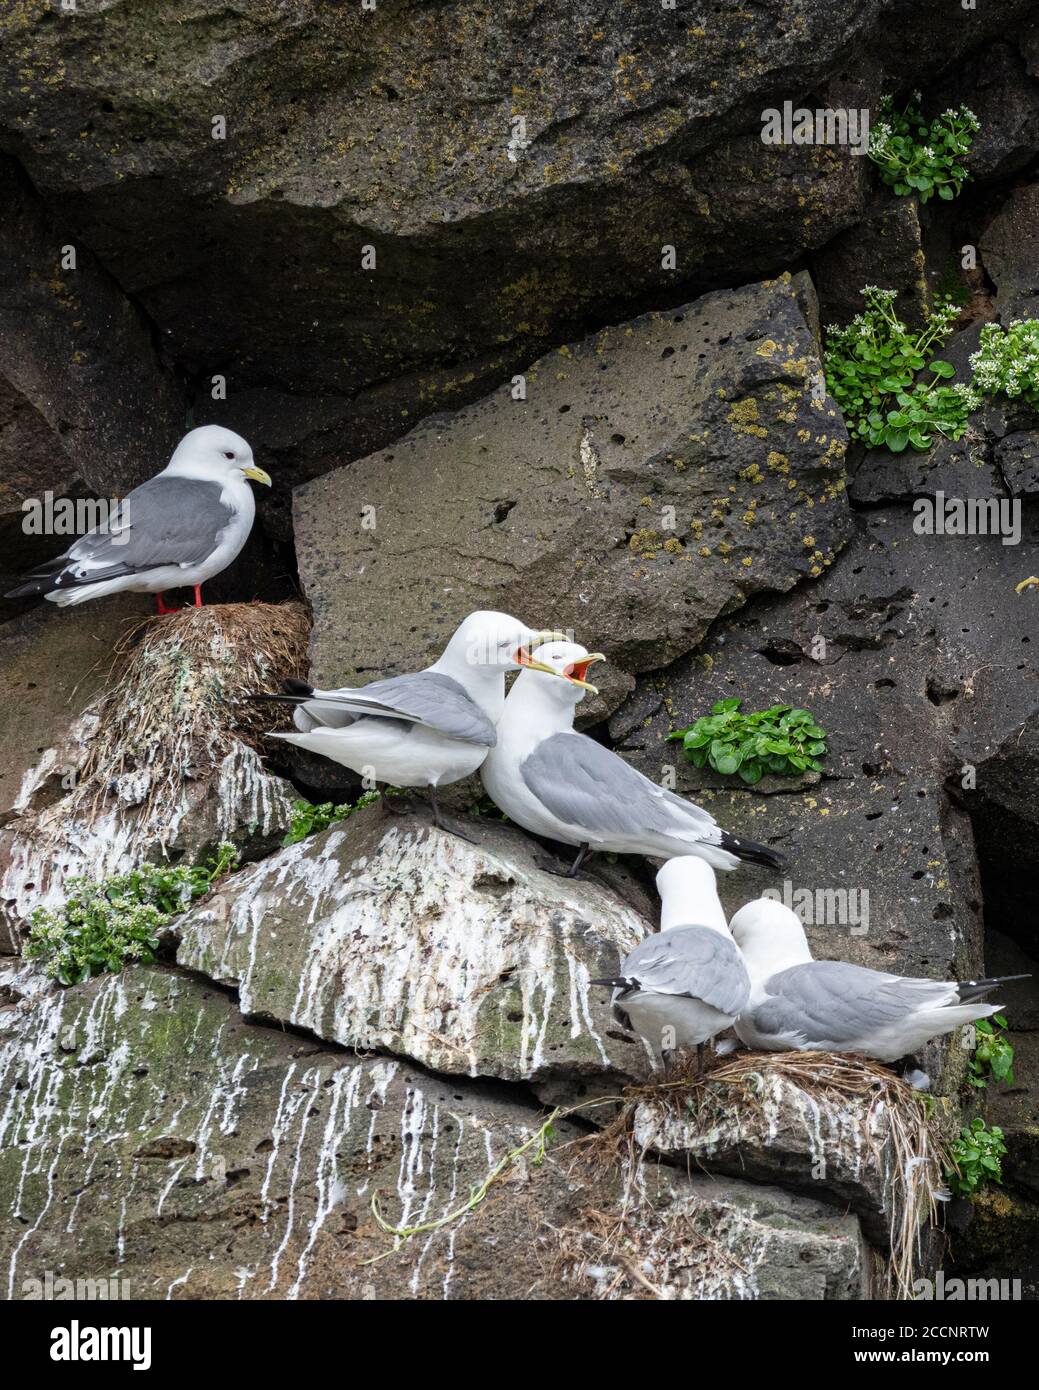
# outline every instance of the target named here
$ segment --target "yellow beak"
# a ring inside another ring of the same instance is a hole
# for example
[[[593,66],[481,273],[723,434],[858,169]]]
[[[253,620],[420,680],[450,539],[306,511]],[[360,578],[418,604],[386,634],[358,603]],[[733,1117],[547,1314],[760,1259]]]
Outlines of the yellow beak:
[[[254,464],[242,469],[242,473],[246,478],[251,479],[268,486],[272,486],[272,480],[268,473]]]
[[[521,650],[517,655],[518,664],[525,668],[540,671],[569,681],[593,694],[597,694],[599,690],[584,679],[588,667],[596,661],[605,661],[605,656],[600,653],[593,653],[561,671],[532,658]]]

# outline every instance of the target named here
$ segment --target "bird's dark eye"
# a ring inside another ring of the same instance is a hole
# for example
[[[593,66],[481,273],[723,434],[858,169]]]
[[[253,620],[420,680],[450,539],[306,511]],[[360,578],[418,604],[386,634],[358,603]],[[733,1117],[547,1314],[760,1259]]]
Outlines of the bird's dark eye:
[[[231,460],[234,459],[235,455],[233,451],[225,451],[223,456],[227,459]]]

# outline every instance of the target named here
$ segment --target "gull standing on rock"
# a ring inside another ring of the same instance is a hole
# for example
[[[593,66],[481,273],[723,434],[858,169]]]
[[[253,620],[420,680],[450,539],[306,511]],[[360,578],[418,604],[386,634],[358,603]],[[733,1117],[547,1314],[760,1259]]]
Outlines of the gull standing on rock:
[[[505,705],[505,672],[529,663],[531,648],[562,635],[554,631],[535,631],[510,615],[485,610],[470,614],[457,629],[439,660],[425,670],[376,681],[362,687],[320,690],[299,681],[289,683],[286,694],[254,698],[294,703],[296,733],[276,733],[271,736],[321,755],[364,776],[393,786],[429,788],[434,823],[441,828],[436,789],[474,774],[496,742],[496,726]]]
[[[219,426],[205,426],[190,431],[178,445],[164,471],[130,492],[113,510],[107,525],[78,538],[63,554],[35,569],[7,598],[41,596],[60,606],[76,605],[111,593],[129,591],[155,593],[160,615],[176,610],[165,607],[161,594],[171,588],[194,587],[196,608],[201,606],[201,585],[229,566],[245,544],[255,518],[255,500],[247,479],[271,486],[271,477],[254,463],[251,447],[240,435]]]
[[[734,1028],[747,1047],[772,1051],[830,1051],[860,1054],[889,1064],[911,1055],[928,1040],[1001,1011],[1003,1006],[980,1001],[1004,983],[1027,976],[1011,976],[959,982],[903,977],[840,961],[814,961],[801,921],[794,912],[776,900],[762,898],[746,904],[731,919],[730,930],[743,955],[751,981],[751,997]]]
[[[568,876],[575,876],[588,853],[600,850],[668,858],[685,855],[699,856],[716,869],[734,870],[742,860],[780,869],[783,857],[768,848],[723,832],[708,812],[652,782],[609,749],[572,728],[577,705],[587,692],[598,693],[585,679],[590,665],[605,658],[570,642],[552,642],[535,651],[510,691],[498,728],[498,740],[480,769],[485,788],[498,807],[527,831],[580,848]]]
[[[750,982],[745,964],[731,935],[717,891],[714,870],[700,858],[685,856],[669,860],[658,872],[656,882],[662,905],[660,932],[647,936],[624,960],[616,977],[591,981],[592,984],[613,986],[612,1010],[619,1023],[643,1036],[657,1055],[665,1060],[674,1052],[695,1047],[702,1063],[702,1044],[732,1025],[749,998]]]

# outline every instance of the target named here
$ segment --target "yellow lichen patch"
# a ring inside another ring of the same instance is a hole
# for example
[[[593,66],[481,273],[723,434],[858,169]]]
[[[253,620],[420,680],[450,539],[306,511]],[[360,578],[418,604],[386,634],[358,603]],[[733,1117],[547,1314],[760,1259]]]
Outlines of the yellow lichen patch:
[[[765,480],[759,464],[755,462],[747,467],[739,471],[738,476],[742,480],[750,482],[757,485]]]
[[[681,553],[684,548],[680,540],[676,537],[672,536],[667,539],[664,543],[663,549],[667,552],[671,554]]]
[[[812,535],[807,535],[802,537],[802,544],[807,547],[810,548],[814,547],[816,543],[816,538]]]
[[[759,424],[759,414],[757,401],[752,397],[748,397],[743,400],[733,403],[729,410],[727,418],[731,428],[734,432],[748,434],[763,438],[767,436],[767,430]]]
[[[769,452],[766,459],[766,463],[769,469],[775,472],[784,473],[788,473],[790,469],[789,457],[785,454],[774,450]]]
[[[774,340],[768,339],[764,339],[755,350],[756,354],[763,357],[772,357],[779,349],[778,345]]]
[[[643,559],[656,559],[656,549],[663,544],[662,539],[657,531],[651,528],[645,527],[635,531],[629,541],[629,548],[640,553]]]
[[[741,565],[748,568],[752,565],[753,561],[752,557],[748,556],[744,556],[741,561]]]

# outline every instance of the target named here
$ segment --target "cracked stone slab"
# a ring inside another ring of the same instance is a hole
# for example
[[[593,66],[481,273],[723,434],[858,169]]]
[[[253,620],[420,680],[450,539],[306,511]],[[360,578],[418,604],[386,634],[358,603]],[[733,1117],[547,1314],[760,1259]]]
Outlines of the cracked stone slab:
[[[589,987],[589,979],[609,974],[649,928],[648,919],[597,880],[567,880],[535,866],[534,845],[517,830],[488,822],[465,822],[477,845],[437,830],[417,817],[392,822],[377,806],[322,834],[284,849],[225,881],[213,896],[179,920],[177,962],[237,989],[246,1015],[285,1022],[347,1047],[388,1051],[445,1073],[532,1081],[554,1094],[582,1079],[643,1075],[651,1064],[644,1047],[618,1029],[609,1012],[609,990]]]
[[[301,573],[314,614],[311,654],[315,682],[340,684],[367,678],[371,670],[370,633],[380,633],[380,670],[410,670],[432,661],[461,617],[476,606],[514,612],[526,621],[570,629],[610,658],[594,710],[616,705],[634,672],[659,667],[693,648],[715,618],[763,590],[784,590],[825,570],[852,530],[843,469],[846,431],[825,386],[816,344],[798,301],[800,286],[787,277],[704,296],[681,309],[647,315],[546,355],[526,369],[524,400],[509,385],[458,413],[426,422],[388,448],[295,490],[295,533]]]
[[[459,1211],[510,1154],[537,1134],[544,1114],[523,1100],[465,1079],[428,1076],[396,1058],[359,1058],[244,1020],[226,993],[167,967],[136,967],[0,1011],[0,1211],[0,1277],[5,1298],[30,1298],[42,1270],[68,1280],[104,1281],[109,1295],[144,1299],[387,1298],[436,1299],[645,1297],[647,1277],[664,1297],[848,1299],[867,1296],[870,1258],[856,1218],[778,1189],[648,1167],[640,1179],[646,1198],[639,1215],[647,1262],[636,1281],[617,1249],[613,1272],[559,1260],[558,1233],[585,1227],[589,1211],[618,1213],[630,1191],[632,1174],[576,1171],[565,1145],[583,1132],[562,1120],[542,1165],[519,1160],[481,1206]],[[411,1227],[459,1216],[398,1245],[376,1223],[371,1204],[376,1193],[380,1211],[390,1224]]]

